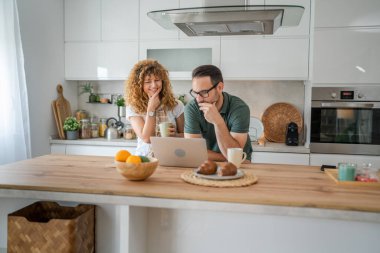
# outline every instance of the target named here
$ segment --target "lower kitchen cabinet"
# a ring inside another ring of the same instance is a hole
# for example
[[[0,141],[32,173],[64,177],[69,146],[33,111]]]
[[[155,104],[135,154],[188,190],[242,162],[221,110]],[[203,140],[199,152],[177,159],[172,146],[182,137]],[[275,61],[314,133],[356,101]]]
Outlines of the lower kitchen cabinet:
[[[352,155],[332,154],[310,154],[310,165],[314,166],[329,165],[335,165],[335,166],[340,162],[350,162],[355,163],[360,167],[361,167],[363,163],[371,163],[374,168],[379,168],[380,166],[380,156],[374,156],[356,155]]]
[[[108,146],[86,145],[80,145],[60,144],[51,144],[51,154],[77,155],[85,155],[108,156],[114,156],[120,149],[124,149],[129,151],[132,155],[135,151],[137,147],[131,146]]]
[[[281,164],[285,164],[304,165],[309,165],[309,154],[292,153],[288,153],[266,152],[253,152],[252,155],[252,160],[251,158],[252,163],[260,163]]]

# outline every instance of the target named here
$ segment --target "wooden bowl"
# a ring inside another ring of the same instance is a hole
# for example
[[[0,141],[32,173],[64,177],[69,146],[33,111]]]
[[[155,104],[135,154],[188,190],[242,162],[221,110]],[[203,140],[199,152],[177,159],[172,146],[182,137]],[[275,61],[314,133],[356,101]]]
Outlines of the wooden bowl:
[[[145,162],[137,165],[133,163],[120,162],[116,161],[115,160],[116,166],[116,168],[119,173],[128,179],[134,181],[141,181],[146,179],[154,173],[158,165],[158,159],[152,157],[148,157],[150,161],[151,162]]]

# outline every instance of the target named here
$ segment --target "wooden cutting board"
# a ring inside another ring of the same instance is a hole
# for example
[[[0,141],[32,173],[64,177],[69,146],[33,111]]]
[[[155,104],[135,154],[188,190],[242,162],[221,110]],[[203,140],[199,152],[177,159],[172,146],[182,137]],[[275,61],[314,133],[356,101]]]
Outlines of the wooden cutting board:
[[[69,101],[64,98],[63,93],[63,88],[61,84],[58,84],[57,86],[58,98],[52,103],[56,102],[55,103],[56,112],[60,129],[59,130],[60,134],[59,134],[61,139],[64,139],[63,124],[66,118],[72,116],[71,109]],[[61,137],[63,134],[63,138]]]
[[[56,108],[56,104],[55,100],[53,101],[52,102],[52,108],[55,120],[55,121],[57,128],[58,134],[60,139],[65,139],[65,137],[64,133],[63,128],[60,124],[58,117],[57,111]]]

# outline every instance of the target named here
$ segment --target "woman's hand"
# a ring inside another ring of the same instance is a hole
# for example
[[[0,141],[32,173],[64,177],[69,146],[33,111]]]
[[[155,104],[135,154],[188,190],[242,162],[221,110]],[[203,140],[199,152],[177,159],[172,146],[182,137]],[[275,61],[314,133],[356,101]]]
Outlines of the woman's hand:
[[[160,99],[159,94],[161,90],[162,89],[158,89],[152,96],[153,97],[150,97],[148,102],[147,109],[148,112],[153,111],[154,111],[159,107],[161,102]]]
[[[176,137],[177,136],[176,131],[176,130],[173,124],[171,122],[170,127],[168,127],[169,136],[172,137]]]

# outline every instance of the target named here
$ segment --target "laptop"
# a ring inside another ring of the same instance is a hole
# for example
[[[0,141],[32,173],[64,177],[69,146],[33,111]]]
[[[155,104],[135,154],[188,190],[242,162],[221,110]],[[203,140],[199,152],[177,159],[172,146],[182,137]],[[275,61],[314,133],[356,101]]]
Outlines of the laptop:
[[[152,148],[154,155],[159,161],[159,165],[165,166],[186,167],[191,167],[195,168],[207,160],[208,156],[207,151],[206,140],[202,138],[187,138],[165,137],[150,137]]]

